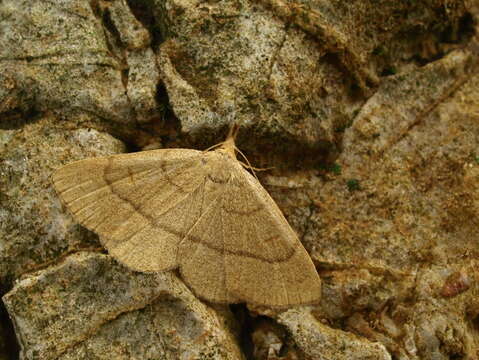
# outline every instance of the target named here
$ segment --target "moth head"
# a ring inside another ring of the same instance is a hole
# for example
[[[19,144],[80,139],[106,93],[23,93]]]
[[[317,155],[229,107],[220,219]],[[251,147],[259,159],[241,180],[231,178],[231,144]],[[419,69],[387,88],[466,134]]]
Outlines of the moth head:
[[[222,150],[225,152],[234,159],[236,159],[236,152],[239,151],[235,144],[235,140],[239,130],[239,125],[235,123],[234,122],[232,126],[231,126],[227,136],[226,140],[221,143],[220,150]]]

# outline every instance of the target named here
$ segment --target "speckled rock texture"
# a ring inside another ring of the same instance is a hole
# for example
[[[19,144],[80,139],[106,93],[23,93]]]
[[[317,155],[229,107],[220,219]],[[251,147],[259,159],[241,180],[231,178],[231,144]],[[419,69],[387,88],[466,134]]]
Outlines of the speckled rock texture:
[[[0,185],[2,206],[0,210],[0,283],[3,287],[11,287],[12,281],[24,273],[34,270],[60,258],[70,252],[86,247],[100,247],[97,239],[72,221],[73,219],[64,210],[52,187],[50,177],[53,170],[70,161],[92,156],[99,156],[123,152],[125,148],[122,142],[107,134],[90,129],[65,129],[58,126],[57,119],[48,116],[11,130],[0,130],[1,147],[2,151],[0,167],[1,175]]]
[[[292,310],[282,313],[278,318],[279,323],[285,325],[296,341],[298,347],[304,351],[305,355],[313,359],[318,358],[332,358],[340,360],[370,359],[385,360],[391,360],[391,356],[383,345],[376,342],[372,342],[345,331],[332,328],[319,322],[309,311],[299,310]]]
[[[479,359],[479,5],[476,0],[363,1],[317,0],[222,0],[218,1],[180,0],[4,0],[0,2],[0,296],[0,359],[293,359],[304,360],[381,359],[418,360]],[[78,225],[62,207],[51,186],[50,173],[63,164],[83,158],[160,147],[190,147],[203,149],[220,141],[232,121],[241,125],[237,143],[255,167],[274,168],[256,174],[285,214],[314,261],[322,280],[322,301],[317,305],[283,310],[206,304],[195,298],[174,272],[147,274],[130,271],[113,260],[102,249],[96,236]]]
[[[59,109],[66,114],[79,111],[105,117],[113,121],[126,122],[132,121],[131,108],[122,80],[122,63],[110,51],[104,29],[95,14],[95,10],[87,1],[61,1],[54,3],[47,1],[24,1],[8,0],[2,2],[0,12],[2,20],[1,25],[1,47],[0,54],[2,74],[4,84],[0,102],[2,111],[8,111],[19,107],[41,111]]]
[[[25,277],[3,298],[8,312],[16,314],[14,324],[25,358],[52,359],[77,359],[94,358],[99,359],[164,358],[240,359],[240,355],[230,333],[221,331],[221,325],[228,320],[212,309],[198,301],[182,282],[171,272],[156,274],[144,274],[130,271],[117,263],[111,257],[101,254],[84,252],[69,256],[61,263]]]

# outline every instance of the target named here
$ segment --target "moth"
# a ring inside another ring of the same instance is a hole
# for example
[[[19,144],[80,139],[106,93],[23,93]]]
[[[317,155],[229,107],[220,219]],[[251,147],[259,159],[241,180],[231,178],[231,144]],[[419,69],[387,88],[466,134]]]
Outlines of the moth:
[[[52,178],[57,193],[76,221],[99,235],[101,243],[116,260],[134,270],[144,272],[161,272],[177,268],[183,280],[198,297],[216,303],[236,303],[243,302],[274,307],[284,307],[318,302],[320,298],[321,281],[311,259],[275,202],[252,174],[236,159],[235,130],[212,151],[201,151],[190,149],[162,149],[87,159],[68,164],[55,172]]]

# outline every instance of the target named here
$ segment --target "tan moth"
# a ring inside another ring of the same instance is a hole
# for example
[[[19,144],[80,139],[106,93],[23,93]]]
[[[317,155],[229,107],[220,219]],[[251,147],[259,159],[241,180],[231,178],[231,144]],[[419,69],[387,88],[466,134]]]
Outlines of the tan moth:
[[[318,302],[320,297],[321,283],[311,259],[276,204],[254,176],[250,174],[236,158],[234,136],[230,136],[213,151],[201,151],[189,149],[162,149],[81,160],[67,165],[56,171],[53,176],[54,186],[62,201],[79,223],[98,234],[103,245],[115,259],[134,270],[145,272],[158,272],[178,268],[183,279],[196,295],[211,302],[224,303],[245,302],[255,304],[280,307]]]

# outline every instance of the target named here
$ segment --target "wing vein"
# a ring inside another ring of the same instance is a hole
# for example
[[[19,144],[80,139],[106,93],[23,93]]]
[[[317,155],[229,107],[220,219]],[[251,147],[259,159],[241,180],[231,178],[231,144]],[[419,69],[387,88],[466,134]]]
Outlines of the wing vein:
[[[226,267],[225,238],[224,223],[222,214],[220,214],[221,224],[221,236],[223,251],[221,255],[222,272],[223,272],[222,276],[223,276],[222,280],[223,284],[224,297],[227,298],[228,292],[228,290],[226,280]],[[224,201],[222,197],[221,201]]]
[[[224,190],[223,189],[213,201],[211,201],[211,204],[207,206],[205,210],[198,218],[195,222],[190,228],[187,232],[185,236],[181,240],[179,245],[189,236],[191,232],[203,217],[215,203],[218,198],[223,194]],[[190,237],[190,240],[193,240],[194,242],[198,242],[210,248],[212,248],[207,243],[196,237]],[[217,250],[217,251],[219,250],[213,247],[212,249]]]

